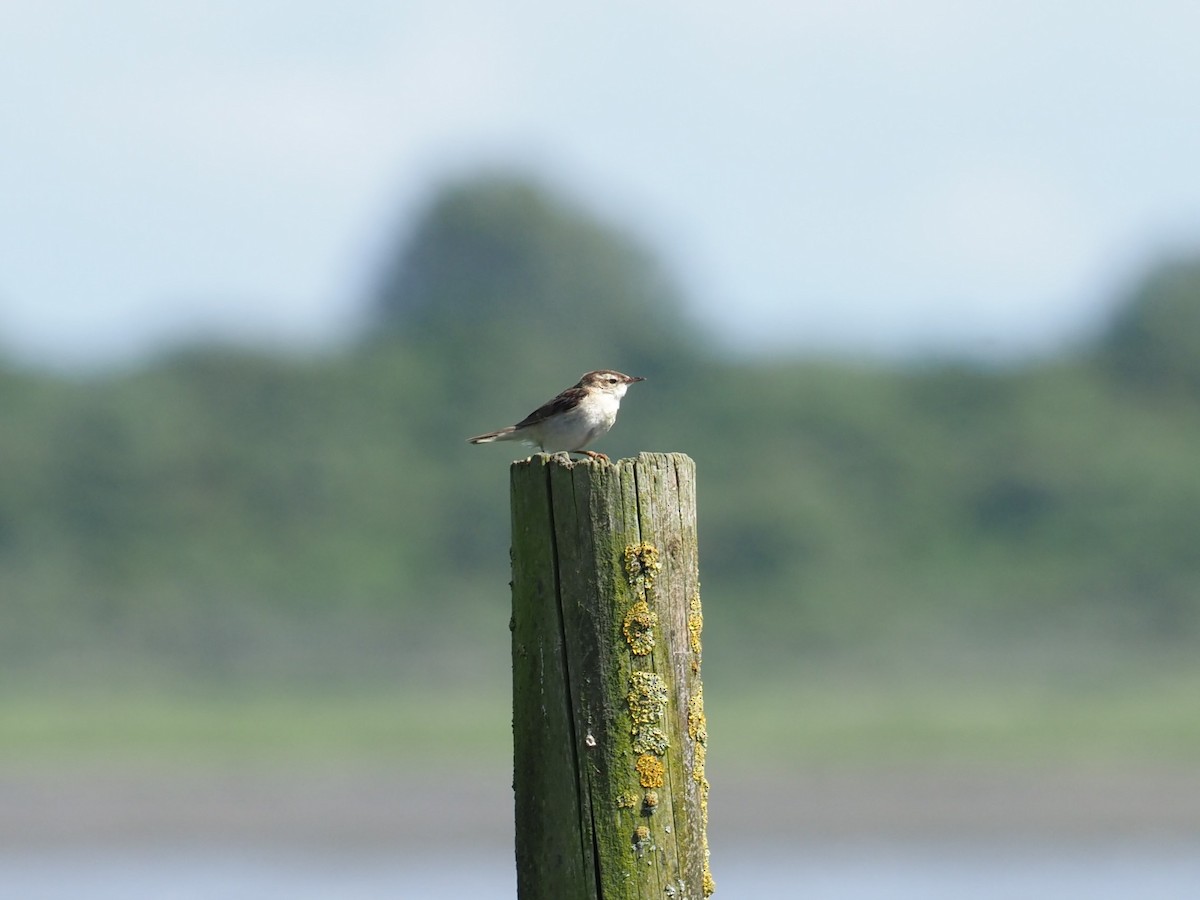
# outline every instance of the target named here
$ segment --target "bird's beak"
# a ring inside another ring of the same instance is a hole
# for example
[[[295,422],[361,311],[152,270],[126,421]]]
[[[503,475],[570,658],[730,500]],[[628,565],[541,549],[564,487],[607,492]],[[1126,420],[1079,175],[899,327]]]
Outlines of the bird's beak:
[[[639,382],[646,380],[644,377],[638,376],[628,376],[628,383],[632,383]]]

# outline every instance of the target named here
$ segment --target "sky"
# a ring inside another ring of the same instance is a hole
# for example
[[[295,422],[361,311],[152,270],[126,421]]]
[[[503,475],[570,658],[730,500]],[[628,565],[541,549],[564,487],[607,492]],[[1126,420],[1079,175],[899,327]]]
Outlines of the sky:
[[[382,262],[441,183],[482,168],[512,167],[535,175],[646,243],[675,273],[696,315],[735,346],[751,351],[1009,357],[1045,352],[1090,332],[1152,264],[1200,246],[1199,4],[1183,0],[1124,2],[945,0],[554,2],[230,0],[2,0],[0,21],[0,349],[33,364],[73,367],[129,362],[198,335],[303,349],[333,346],[359,329]]]

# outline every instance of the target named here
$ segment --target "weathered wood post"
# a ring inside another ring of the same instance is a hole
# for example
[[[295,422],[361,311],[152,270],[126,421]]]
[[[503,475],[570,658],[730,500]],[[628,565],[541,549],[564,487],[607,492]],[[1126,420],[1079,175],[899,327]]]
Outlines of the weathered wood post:
[[[701,616],[696,539],[694,462],[684,454],[640,454],[635,460],[574,462],[543,454],[511,464],[515,796],[518,893],[520,900],[615,900],[639,898],[700,900],[713,892],[706,839],[708,784],[705,774],[707,739],[701,683]]]

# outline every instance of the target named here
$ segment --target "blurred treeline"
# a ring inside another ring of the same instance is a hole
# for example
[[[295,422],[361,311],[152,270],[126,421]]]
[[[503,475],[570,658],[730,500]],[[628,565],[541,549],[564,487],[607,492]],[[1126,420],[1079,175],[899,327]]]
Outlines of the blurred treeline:
[[[281,685],[352,684],[417,676],[462,684],[504,678],[508,650],[507,463],[522,452],[516,445],[469,447],[464,438],[514,421],[590,368],[611,367],[648,378],[629,395],[617,427],[600,446],[614,457],[649,450],[686,452],[697,460],[708,674],[723,679],[815,664],[900,664],[958,673],[1001,666],[1070,667],[1085,659],[1162,659],[1200,636],[1200,262],[1167,262],[1116,301],[1107,327],[1056,358],[1003,366],[951,361],[898,364],[735,358],[688,318],[673,279],[636,240],[534,183],[500,174],[453,183],[434,195],[378,277],[368,329],[355,346],[312,358],[216,346],[179,349],[137,369],[75,379],[9,366],[0,369],[0,679],[18,689],[108,683]]]

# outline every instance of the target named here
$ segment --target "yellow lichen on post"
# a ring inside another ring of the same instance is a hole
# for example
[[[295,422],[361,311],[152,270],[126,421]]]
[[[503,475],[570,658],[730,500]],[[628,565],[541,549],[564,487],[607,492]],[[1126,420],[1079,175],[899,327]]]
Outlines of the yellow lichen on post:
[[[662,719],[669,696],[666,682],[654,672],[636,671],[630,675],[630,690],[627,696],[627,703],[634,726],[656,723]]]
[[[643,594],[653,589],[656,576],[661,570],[661,563],[659,559],[659,551],[652,543],[644,541],[638,544],[626,546],[624,553],[625,570],[630,585]]]
[[[626,699],[631,721],[632,748],[635,753],[641,754],[652,753],[659,756],[664,755],[669,746],[668,738],[661,726],[669,696],[669,692],[665,681],[654,672],[636,671],[631,674],[630,683],[631,687]]]
[[[643,856],[647,851],[654,849],[651,840],[651,833],[648,826],[643,824],[637,826],[634,830],[632,839],[635,850],[639,858]]]
[[[707,749],[707,741],[706,718],[704,713],[702,687],[688,702],[688,733],[693,742],[693,755],[692,778],[699,785],[701,818],[702,824],[707,826],[707,805],[709,785],[705,772]]]
[[[703,617],[699,592],[696,591],[689,602],[688,626],[690,650],[695,654],[700,654],[702,649],[701,635],[703,627]]]
[[[635,767],[639,777],[641,786],[645,788],[658,788],[664,786],[664,767],[661,761],[655,756],[651,754],[642,754],[636,761]]]
[[[644,725],[633,728],[633,737],[632,748],[635,753],[652,753],[659,756],[664,756],[669,746],[669,740],[662,728],[656,725]]]
[[[701,685],[690,699],[688,703],[688,730],[689,736],[700,745],[706,744],[707,740],[706,719],[703,706],[703,689]]]
[[[688,702],[687,715],[688,736],[693,740],[693,756],[692,777],[699,789],[699,805],[701,821],[701,839],[704,855],[703,887],[705,896],[709,896],[715,891],[715,883],[711,875],[707,837],[709,784],[705,772],[707,749],[707,723],[703,705],[703,689],[700,685]]]
[[[625,617],[623,624],[623,634],[633,654],[637,656],[644,656],[652,653],[655,643],[655,637],[654,630],[659,620],[657,614],[650,609],[648,603],[644,600],[638,600],[631,607]]]

